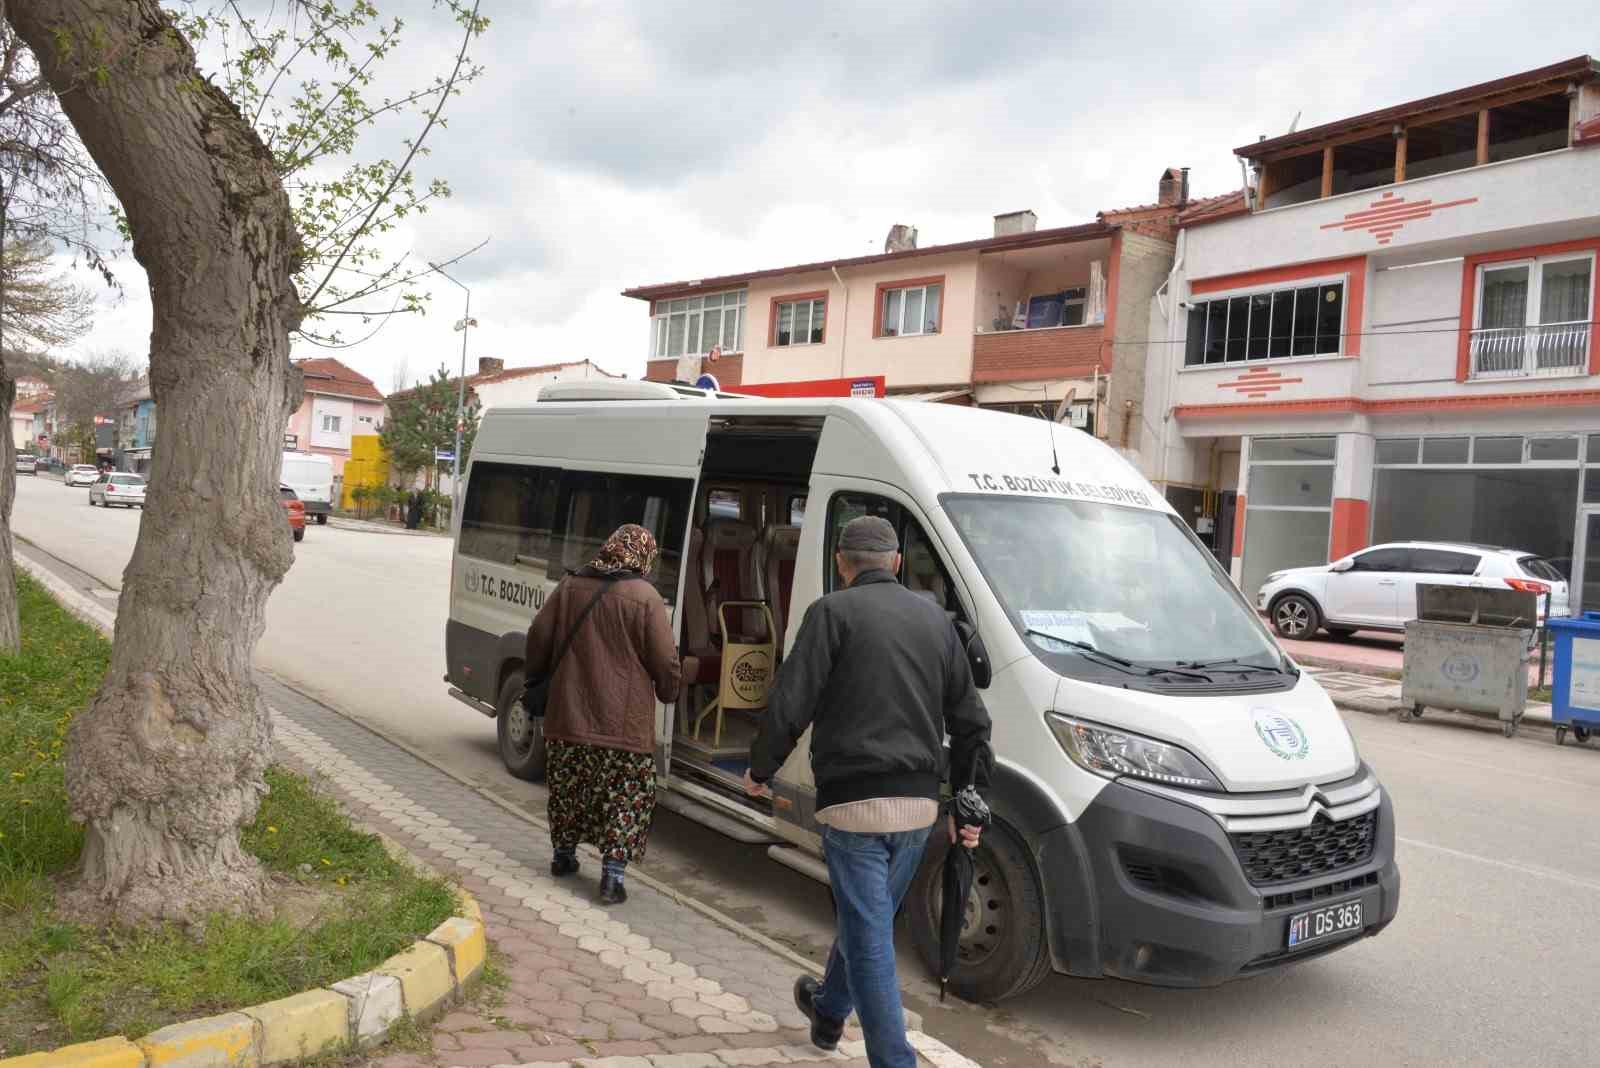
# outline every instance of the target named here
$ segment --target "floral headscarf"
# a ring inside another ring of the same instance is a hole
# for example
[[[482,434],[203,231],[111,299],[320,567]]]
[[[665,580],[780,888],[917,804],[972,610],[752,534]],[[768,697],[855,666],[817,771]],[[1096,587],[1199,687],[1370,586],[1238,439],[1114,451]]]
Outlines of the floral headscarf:
[[[658,546],[654,537],[647,529],[635,524],[625,524],[617,529],[604,544],[597,555],[588,565],[590,569],[605,574],[613,575],[623,572],[634,572],[641,575],[649,574],[658,554]]]

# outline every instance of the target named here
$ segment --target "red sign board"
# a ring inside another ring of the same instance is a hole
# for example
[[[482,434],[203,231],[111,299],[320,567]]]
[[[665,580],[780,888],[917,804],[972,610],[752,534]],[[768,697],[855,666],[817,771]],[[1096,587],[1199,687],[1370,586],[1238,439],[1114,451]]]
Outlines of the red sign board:
[[[884,397],[886,393],[885,376],[866,376],[862,377],[771,383],[729,387],[729,392],[774,398],[838,397]]]

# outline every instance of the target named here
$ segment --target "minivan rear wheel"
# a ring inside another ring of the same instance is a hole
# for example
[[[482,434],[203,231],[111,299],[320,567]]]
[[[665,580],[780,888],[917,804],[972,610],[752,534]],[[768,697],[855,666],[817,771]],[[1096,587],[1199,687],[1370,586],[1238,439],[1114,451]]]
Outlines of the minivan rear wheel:
[[[1018,837],[1005,825],[997,822],[986,829],[974,854],[974,883],[968,898],[956,963],[949,986],[956,995],[972,1003],[994,1002],[1026,993],[1050,973],[1051,960],[1046,939],[1042,892],[1027,852]],[[951,847],[944,817],[935,825],[921,866],[909,892],[903,909],[916,949],[933,977],[939,973],[944,860]]]
[[[521,701],[524,685],[524,673],[519,669],[509,674],[502,685],[496,705],[498,747],[505,767],[512,776],[530,782],[544,781],[547,757],[542,717],[529,716]]]
[[[1280,637],[1292,640],[1305,640],[1314,636],[1320,625],[1320,614],[1315,604],[1306,596],[1299,594],[1290,594],[1281,598],[1274,604],[1271,615],[1274,628]]]

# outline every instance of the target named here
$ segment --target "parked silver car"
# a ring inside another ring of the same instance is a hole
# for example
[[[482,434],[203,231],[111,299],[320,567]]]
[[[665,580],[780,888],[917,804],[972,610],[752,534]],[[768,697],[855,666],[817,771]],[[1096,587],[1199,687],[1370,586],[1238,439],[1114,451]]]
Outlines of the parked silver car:
[[[15,473],[22,474],[36,475],[37,469],[37,458],[33,455],[18,453],[15,459]]]
[[[146,481],[137,474],[107,473],[99,476],[89,489],[89,505],[136,507],[143,508],[146,494]]]
[[[80,486],[89,486],[96,482],[100,474],[97,468],[91,465],[78,464],[70,466],[66,471],[64,477],[64,485],[69,487]]]

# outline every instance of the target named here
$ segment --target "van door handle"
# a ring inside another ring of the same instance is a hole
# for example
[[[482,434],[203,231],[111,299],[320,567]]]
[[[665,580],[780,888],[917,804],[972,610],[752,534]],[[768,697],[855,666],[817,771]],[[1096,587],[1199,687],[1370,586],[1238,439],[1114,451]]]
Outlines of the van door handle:
[[[1382,586],[1392,586],[1396,585],[1396,580],[1379,580],[1378,584]]]

